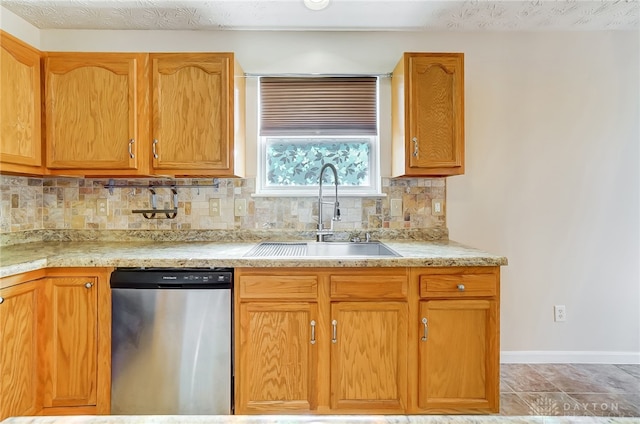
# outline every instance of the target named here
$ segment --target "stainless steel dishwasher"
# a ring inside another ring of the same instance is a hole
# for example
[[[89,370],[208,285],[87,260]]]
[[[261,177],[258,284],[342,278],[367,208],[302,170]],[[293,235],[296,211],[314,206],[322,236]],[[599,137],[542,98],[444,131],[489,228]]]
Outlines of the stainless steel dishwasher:
[[[233,270],[226,268],[197,269],[119,268],[111,274],[112,304],[112,368],[111,413],[119,415],[220,415],[233,413],[232,396],[232,292]]]

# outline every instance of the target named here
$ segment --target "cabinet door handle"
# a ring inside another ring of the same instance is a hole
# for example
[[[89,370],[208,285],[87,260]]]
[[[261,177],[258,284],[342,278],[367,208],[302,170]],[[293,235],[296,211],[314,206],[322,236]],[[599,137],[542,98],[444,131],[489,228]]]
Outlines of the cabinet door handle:
[[[312,345],[316,343],[316,337],[315,332],[316,322],[317,321],[313,320],[310,322],[311,330],[311,338],[310,342]]]
[[[93,284],[94,283],[88,282],[84,284],[85,288],[89,289],[92,288]]]
[[[426,317],[423,317],[421,321],[423,325],[423,336],[421,337],[421,341],[427,341],[428,331],[428,321]]]
[[[417,137],[413,137],[412,140],[414,147],[413,156],[417,158],[418,156],[418,141]]]
[[[335,344],[336,342],[337,344],[337,320],[333,320],[332,323],[332,338],[331,342]]]
[[[4,302],[4,298],[0,297],[0,304],[2,304]]]
[[[132,149],[134,142],[135,144],[135,139],[130,139],[128,145],[128,152],[131,159],[134,159],[135,157],[135,156]]]
[[[464,284],[458,284],[457,287],[458,290],[461,291],[465,291],[465,287]]]
[[[156,139],[154,139],[152,145],[152,149],[153,157],[156,159],[160,158],[159,157],[157,153],[157,149],[156,147],[159,141]]]

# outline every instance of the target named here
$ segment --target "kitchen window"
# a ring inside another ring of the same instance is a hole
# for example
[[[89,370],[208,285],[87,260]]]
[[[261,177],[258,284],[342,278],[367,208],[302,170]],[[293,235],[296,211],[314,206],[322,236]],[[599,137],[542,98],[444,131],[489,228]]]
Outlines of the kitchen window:
[[[318,195],[318,174],[325,163],[331,163],[337,167],[341,195],[376,195],[380,193],[378,119],[378,77],[344,76],[314,77],[261,77],[259,85],[259,126],[258,169],[256,195],[294,196]],[[333,184],[333,177],[327,172],[323,183]]]

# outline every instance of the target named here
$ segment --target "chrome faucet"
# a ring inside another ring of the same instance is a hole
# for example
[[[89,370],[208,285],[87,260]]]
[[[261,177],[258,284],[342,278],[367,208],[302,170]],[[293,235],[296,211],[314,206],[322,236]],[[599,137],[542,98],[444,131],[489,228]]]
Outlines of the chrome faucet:
[[[319,179],[318,213],[318,221],[316,237],[316,241],[321,242],[325,241],[325,236],[333,233],[333,222],[340,220],[340,213],[338,197],[338,176],[336,167],[332,164],[328,163],[321,168]],[[335,198],[334,202],[323,202],[322,197],[322,185],[324,172],[327,168],[331,169],[334,175],[335,193]],[[325,230],[323,224],[322,204],[333,204],[334,208],[334,211],[329,230]]]

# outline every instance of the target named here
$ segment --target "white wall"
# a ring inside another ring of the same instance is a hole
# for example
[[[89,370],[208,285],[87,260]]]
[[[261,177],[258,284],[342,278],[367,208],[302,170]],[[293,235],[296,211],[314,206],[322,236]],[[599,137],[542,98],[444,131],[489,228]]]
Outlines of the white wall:
[[[36,48],[40,48],[40,31],[29,23],[0,5],[0,28]]]
[[[43,50],[94,51],[234,51],[246,73],[316,72],[321,73],[390,73],[403,51],[460,51],[465,53],[467,174],[448,179],[448,225],[452,239],[508,256],[510,265],[503,269],[501,326],[503,359],[519,361],[640,361],[640,252],[639,161],[640,76],[638,32],[475,33],[255,32],[71,31],[40,31],[40,46]],[[564,304],[567,308],[567,323],[553,323],[553,304]],[[388,96],[384,94],[383,117],[388,115]],[[381,139],[388,150],[388,130]]]
[[[523,34],[507,37],[483,37],[483,48],[467,50],[466,124],[467,134],[467,175],[448,179],[448,225],[452,239],[505,254],[511,263],[503,272],[502,351],[569,351],[552,355],[530,352],[522,357],[559,361],[576,357],[586,361],[638,361],[640,348],[639,215],[639,49],[638,34],[590,33],[566,33],[550,35]],[[553,304],[564,304],[567,308],[567,322],[553,323]],[[503,359],[520,360],[519,355],[503,355]]]

